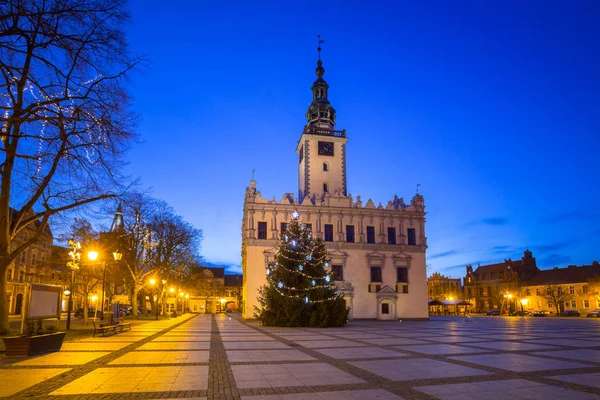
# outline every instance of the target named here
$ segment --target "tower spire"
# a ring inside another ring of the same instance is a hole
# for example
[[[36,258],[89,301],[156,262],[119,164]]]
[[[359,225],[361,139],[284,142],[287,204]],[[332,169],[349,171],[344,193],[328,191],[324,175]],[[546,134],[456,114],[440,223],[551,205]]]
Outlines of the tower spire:
[[[321,50],[322,50],[320,45],[325,42],[321,38],[319,34],[318,37],[318,49],[317,47],[318,53],[318,59],[320,62],[321,58],[320,59]]]
[[[335,110],[328,101],[328,92],[329,86],[323,77],[325,71],[322,65],[321,54],[322,49],[321,45],[324,41],[319,34],[318,36],[318,56],[317,67],[315,71],[317,78],[315,82],[312,85],[311,89],[313,93],[311,105],[310,105],[306,114],[308,122],[308,127],[316,128],[320,129],[333,130],[336,122],[335,117],[336,117]]]
[[[119,203],[110,229],[110,232],[120,232],[124,230],[124,224],[123,220],[122,207],[121,203]]]

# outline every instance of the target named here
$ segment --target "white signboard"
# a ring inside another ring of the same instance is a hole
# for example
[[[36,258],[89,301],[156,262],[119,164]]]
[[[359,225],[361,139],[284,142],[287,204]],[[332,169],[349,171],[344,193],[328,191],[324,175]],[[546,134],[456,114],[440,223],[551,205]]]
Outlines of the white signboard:
[[[60,318],[61,306],[60,308],[62,290],[62,286],[39,284],[32,283],[30,286],[30,298],[27,318]]]

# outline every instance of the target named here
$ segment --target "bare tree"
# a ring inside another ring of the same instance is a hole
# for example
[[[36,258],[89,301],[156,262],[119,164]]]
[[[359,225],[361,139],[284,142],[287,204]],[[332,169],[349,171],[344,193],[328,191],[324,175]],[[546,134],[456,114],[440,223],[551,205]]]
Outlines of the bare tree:
[[[561,311],[561,305],[563,305],[565,301],[570,301],[573,297],[567,290],[563,290],[562,286],[554,284],[555,283],[550,283],[546,288],[543,296],[547,301],[552,303],[556,310],[557,316]]]
[[[128,248],[123,258],[130,274],[133,285],[132,303],[134,316],[138,316],[138,307],[137,302],[140,291],[147,288],[151,277],[156,278],[157,283],[164,278],[170,279],[176,276],[185,276],[187,268],[194,263],[198,255],[201,238],[201,231],[196,229],[174,213],[172,209],[164,202],[142,194],[132,194],[126,203],[123,212]]]
[[[123,27],[130,17],[121,0],[56,0],[34,1],[7,0],[0,3],[0,150],[3,154],[0,175],[0,331],[8,331],[8,306],[6,284],[6,270],[19,254],[37,241],[52,216],[115,195],[120,189],[119,181],[124,152],[132,141],[135,119],[129,111],[129,98],[122,84],[126,76],[141,61],[128,56]],[[33,224],[36,232],[17,247],[12,240],[20,231]]]

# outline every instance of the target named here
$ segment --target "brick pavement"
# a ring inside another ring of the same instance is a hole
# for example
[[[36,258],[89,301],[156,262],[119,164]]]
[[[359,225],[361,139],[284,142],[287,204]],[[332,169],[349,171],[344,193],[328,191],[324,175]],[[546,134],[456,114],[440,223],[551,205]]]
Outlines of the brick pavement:
[[[352,321],[345,328],[325,329],[266,328],[221,314],[190,316],[138,325],[132,331],[105,338],[86,339],[66,344],[66,351],[18,360],[1,359],[0,395],[16,399],[151,399],[164,398],[272,400],[279,399],[322,399],[549,399],[600,399],[600,320],[584,319],[477,317],[436,317],[429,321]]]

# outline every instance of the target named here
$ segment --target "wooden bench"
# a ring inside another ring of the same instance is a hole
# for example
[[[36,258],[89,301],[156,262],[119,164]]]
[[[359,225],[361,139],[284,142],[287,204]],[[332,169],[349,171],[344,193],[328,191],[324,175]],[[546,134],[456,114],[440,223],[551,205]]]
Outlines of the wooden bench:
[[[114,325],[118,328],[120,328],[120,331],[123,332],[123,330],[126,326],[130,331],[131,329],[131,323],[129,322],[124,322],[124,319],[122,318],[118,318],[114,319]]]
[[[103,336],[105,336],[107,332],[111,331],[116,334],[116,329],[119,325],[110,325],[102,323],[98,323],[98,327],[96,324],[96,320],[92,320],[94,329],[93,336],[94,338],[97,332],[102,332]]]

